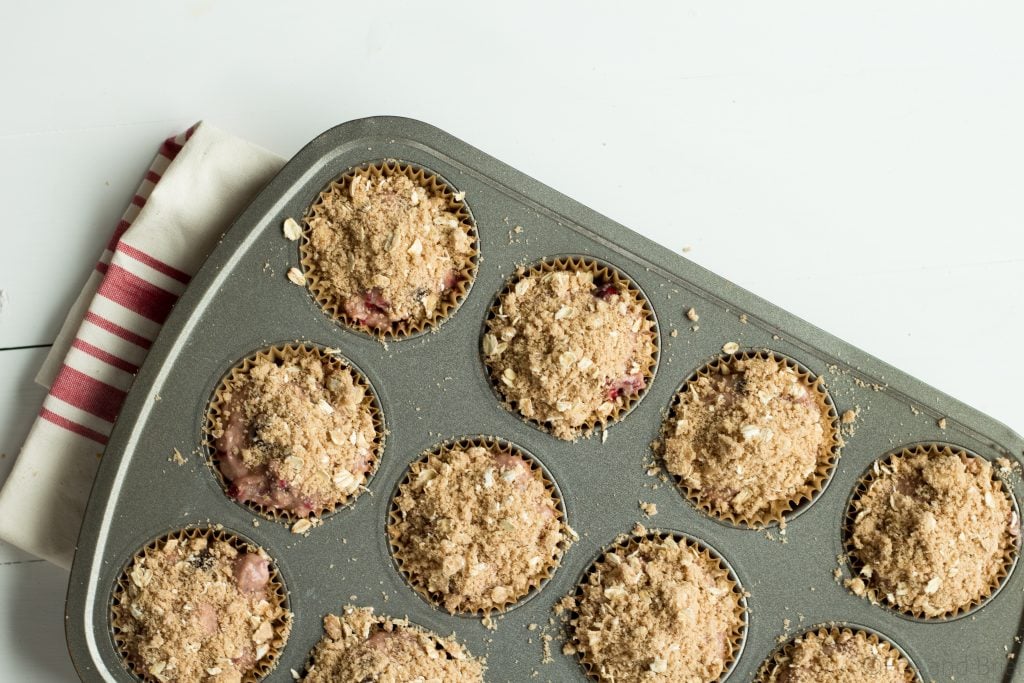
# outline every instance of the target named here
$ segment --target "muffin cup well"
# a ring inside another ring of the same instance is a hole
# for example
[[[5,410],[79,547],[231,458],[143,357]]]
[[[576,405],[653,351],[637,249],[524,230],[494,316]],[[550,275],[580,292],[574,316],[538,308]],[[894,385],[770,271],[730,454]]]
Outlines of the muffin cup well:
[[[397,485],[391,499],[387,529],[389,547],[395,566],[411,588],[426,601],[437,609],[457,615],[485,617],[495,612],[504,613],[528,601],[540,592],[553,576],[570,545],[572,532],[566,520],[566,512],[562,496],[551,474],[532,454],[510,442],[496,437],[481,436],[462,438],[445,442],[434,447],[410,464],[405,474]],[[520,457],[529,464],[534,478],[541,482],[554,501],[557,517],[563,528],[563,540],[558,545],[556,554],[544,566],[541,575],[531,580],[525,592],[491,608],[451,612],[444,606],[444,595],[430,591],[423,579],[409,571],[404,565],[402,538],[397,526],[401,520],[401,513],[397,504],[400,497],[407,494],[409,484],[424,466],[434,458],[456,449],[465,450],[474,447],[481,447],[496,453]]]
[[[934,455],[956,455],[962,458],[985,459],[965,449],[943,443],[927,443],[905,447],[894,451],[873,462],[871,466],[862,476],[852,492],[843,521],[842,531],[845,556],[849,564],[851,575],[864,581],[865,587],[863,595],[872,603],[906,618],[927,622],[939,622],[957,619],[970,615],[980,609],[1004,587],[1019,558],[1021,539],[1019,533],[1006,548],[999,571],[982,595],[968,603],[939,615],[929,615],[918,610],[906,609],[888,603],[871,578],[865,579],[862,573],[864,563],[860,560],[853,542],[854,523],[861,509],[861,499],[873,482],[884,473],[894,459],[921,454]],[[993,481],[1010,503],[1012,514],[1019,524],[1020,514],[1016,500],[999,477],[993,471]]]
[[[290,635],[292,624],[287,588],[274,560],[263,549],[233,533],[218,527],[188,527],[173,531],[153,540],[141,549],[127,562],[116,580],[111,594],[110,617],[111,638],[125,668],[142,681],[149,683],[161,682],[146,670],[131,651],[130,644],[125,636],[124,626],[131,617],[127,610],[126,599],[129,589],[131,569],[141,560],[152,556],[163,549],[171,539],[184,543],[204,536],[208,542],[226,542],[241,553],[258,553],[269,559],[270,579],[269,602],[282,611],[282,616],[273,622],[274,636],[268,641],[270,649],[257,663],[254,669],[242,678],[243,683],[255,683],[262,680],[273,671]]]
[[[502,314],[501,309],[503,298],[514,289],[517,282],[524,278],[559,271],[584,271],[593,274],[595,286],[612,285],[621,292],[627,293],[631,299],[642,307],[649,330],[653,338],[653,350],[650,356],[642,359],[640,370],[646,385],[636,395],[626,396],[623,405],[614,407],[606,417],[595,415],[576,429],[577,436],[590,436],[598,426],[604,429],[628,415],[636,407],[646,394],[657,372],[660,353],[660,332],[654,309],[643,291],[627,276],[615,267],[594,258],[581,256],[560,256],[553,257],[519,270],[507,280],[487,313],[481,338],[481,344]],[[513,400],[507,396],[502,379],[489,361],[488,355],[481,345],[481,357],[492,386],[506,408],[524,421],[550,433],[553,426],[550,422],[525,416]]]
[[[350,169],[329,183],[310,206],[303,220],[300,244],[300,261],[305,278],[305,283],[313,298],[328,316],[347,327],[380,339],[401,339],[434,329],[456,312],[469,293],[477,272],[480,246],[475,223],[467,204],[450,184],[436,173],[418,165],[392,159],[366,163]],[[327,195],[336,192],[345,192],[356,174],[366,175],[373,178],[404,176],[433,195],[445,198],[448,210],[458,217],[460,226],[473,240],[473,253],[461,269],[455,286],[446,293],[431,316],[421,321],[399,320],[386,328],[371,327],[350,318],[343,310],[343,302],[332,296],[325,288],[316,265],[310,239],[311,227],[308,220],[316,216]]]
[[[681,492],[691,503],[710,517],[733,526],[758,529],[790,521],[813,504],[824,491],[833,476],[843,445],[840,429],[840,417],[831,397],[822,380],[794,360],[771,350],[744,350],[719,356],[693,373],[674,394],[659,440],[655,442],[654,449]],[[791,369],[811,391],[822,415],[827,416],[826,437],[820,449],[815,470],[810,480],[790,498],[777,501],[759,515],[748,516],[715,510],[702,496],[700,491],[689,487],[684,478],[671,473],[664,462],[664,441],[668,427],[676,416],[684,393],[690,390],[700,378],[721,374],[721,368],[734,362],[759,359],[777,363],[781,369]]]
[[[598,664],[589,656],[589,652],[576,632],[579,618],[578,605],[584,597],[583,586],[592,578],[607,569],[609,555],[614,554],[624,558],[637,551],[642,540],[661,541],[671,537],[677,542],[697,551],[702,559],[711,567],[715,567],[726,576],[736,600],[735,611],[739,623],[728,636],[731,647],[730,657],[724,662],[724,669],[716,681],[721,682],[729,678],[741,656],[744,647],[748,625],[748,614],[746,593],[732,567],[715,549],[701,541],[682,532],[662,529],[652,529],[640,534],[634,533],[621,535],[611,544],[603,549],[600,554],[584,572],[572,596],[572,606],[569,610],[569,641],[581,666],[589,679],[597,681],[601,680],[596,670]]]
[[[907,654],[893,642],[884,636],[872,630],[860,627],[821,625],[810,629],[788,640],[771,654],[760,667],[754,678],[754,683],[767,683],[772,673],[778,668],[784,666],[790,660],[795,646],[804,641],[814,639],[837,638],[845,634],[864,639],[878,650],[883,658],[890,653],[908,663],[905,675],[905,683],[920,683],[921,678],[913,662]]]
[[[225,403],[224,392],[232,387],[240,385],[258,360],[263,359],[281,364],[304,354],[313,356],[335,368],[347,368],[352,372],[357,384],[367,392],[362,405],[370,412],[374,427],[374,437],[371,455],[372,461],[364,483],[347,499],[313,512],[310,517],[321,518],[353,504],[370,483],[378,467],[384,449],[385,431],[383,413],[377,394],[363,372],[347,359],[336,353],[312,343],[287,343],[273,346],[254,352],[232,367],[218,385],[208,405],[203,431],[203,439],[206,449],[210,468],[227,497],[230,485],[221,472],[214,435],[216,419],[222,416]],[[240,503],[268,520],[285,523],[293,523],[301,518],[287,510],[267,506],[249,501]]]

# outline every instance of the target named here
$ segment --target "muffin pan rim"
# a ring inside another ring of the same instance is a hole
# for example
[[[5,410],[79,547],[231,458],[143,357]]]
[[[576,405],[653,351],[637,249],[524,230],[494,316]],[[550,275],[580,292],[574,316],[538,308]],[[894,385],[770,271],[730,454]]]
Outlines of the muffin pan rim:
[[[69,586],[67,632],[75,666],[89,680],[116,680],[105,669],[89,619],[104,598],[96,596],[94,578],[103,574],[103,550],[111,540],[118,500],[106,496],[128,476],[134,452],[142,449],[143,428],[153,413],[154,394],[167,383],[169,370],[162,361],[168,355],[178,359],[185,355],[192,328],[192,310],[207,305],[235,263],[259,238],[262,231],[293,202],[310,197],[290,190],[293,183],[306,182],[317,174],[315,163],[331,164],[339,156],[365,154],[366,145],[400,145],[457,170],[445,175],[471,174],[488,188],[547,219],[586,236],[602,254],[610,251],[632,264],[646,264],[647,279],[657,278],[710,302],[711,307],[748,312],[751,328],[778,329],[786,345],[778,350],[788,356],[817,359],[818,376],[833,363],[861,381],[881,384],[891,397],[920,407],[927,416],[948,418],[950,429],[947,438],[984,444],[986,451],[998,451],[1020,462],[1024,441],[1005,426],[993,420],[715,276],[662,247],[656,245],[432,127],[411,120],[385,117],[356,121],[334,128],[310,143],[245,211],[203,268],[196,276],[153,346],[124,407],[99,470],[83,528]],[[719,549],[727,546],[716,533],[697,529],[690,534]],[[453,318],[465,314],[470,295]],[[490,263],[498,257],[482,248]],[[532,439],[523,446],[538,451]],[[514,432],[500,432],[517,442]],[[871,621],[884,621],[884,616],[875,615]],[[319,337],[330,336],[321,329]]]

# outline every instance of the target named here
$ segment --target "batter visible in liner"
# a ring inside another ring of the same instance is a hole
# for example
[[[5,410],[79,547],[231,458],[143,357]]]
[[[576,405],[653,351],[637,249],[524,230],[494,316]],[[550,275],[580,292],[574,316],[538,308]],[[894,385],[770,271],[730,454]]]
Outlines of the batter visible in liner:
[[[409,480],[402,484],[393,502],[393,520],[389,530],[396,559],[413,584],[452,613],[500,610],[521,598],[550,574],[559,560],[568,536],[555,496],[538,470],[533,470],[523,456],[494,447],[456,445],[442,450],[411,466]]]
[[[614,283],[595,282],[593,271],[581,269],[560,269],[523,274],[511,289],[501,296],[496,314],[488,322],[482,351],[500,392],[526,418],[546,424],[554,435],[567,441],[578,437],[582,430],[610,420],[646,387],[652,357],[657,349],[653,324],[640,300]]]
[[[289,634],[290,617],[274,596],[268,558],[261,552],[240,552],[229,542],[201,536],[191,539],[173,537],[159,544],[154,551],[136,558],[127,569],[127,588],[116,608],[115,625],[124,641],[130,660],[146,674],[146,680],[170,683],[240,683],[261,664],[267,664],[268,653],[281,651]]]
[[[758,679],[762,683],[908,683],[917,679],[911,664],[894,648],[888,643],[869,636],[861,631],[853,632],[849,630],[822,629],[816,632],[807,633],[786,646],[782,654],[767,665],[765,674]]]
[[[309,218],[308,266],[318,279],[319,294],[335,304],[353,323],[384,332],[402,320],[419,326],[432,320],[441,304],[460,280],[469,276],[475,251],[475,241],[468,228],[450,208],[448,198],[431,192],[403,174],[378,176],[361,169],[347,183],[333,186],[321,194],[320,201],[313,206]]]
[[[479,683],[483,681],[484,664],[469,654],[461,644],[450,638],[443,638],[412,625],[408,621],[374,616],[372,609],[346,606],[341,617],[329,614],[324,620],[324,635],[313,651],[312,663],[304,680],[308,683],[334,683],[346,681],[373,681],[381,683]]]
[[[323,513],[349,501],[367,480],[375,465],[377,432],[371,408],[371,396],[351,368],[309,349],[287,347],[276,360],[267,354],[257,355],[248,371],[228,379],[218,395],[221,406],[212,423],[217,465],[233,498],[302,517]]]
[[[678,402],[665,424],[659,450],[669,472],[678,477],[697,502],[708,507],[712,515],[754,524],[780,520],[779,510],[811,488],[817,471],[829,463],[833,441],[833,421],[814,384],[784,362],[770,358],[724,358],[718,367],[690,382],[678,396]]]
[[[636,539],[636,546],[620,546],[611,549],[597,561],[580,588],[575,607],[577,616],[571,624],[574,645],[593,676],[600,681],[623,683],[662,681],[710,682],[717,680],[730,664],[743,621],[740,598],[727,571],[715,561],[685,542],[667,536]]]
[[[851,542],[859,574],[845,583],[857,594],[868,595],[891,606],[919,616],[941,617],[969,608],[992,592],[1019,545],[1020,522],[989,461],[947,448],[919,448],[894,456],[886,463],[876,463],[874,477],[863,494],[854,502]]]

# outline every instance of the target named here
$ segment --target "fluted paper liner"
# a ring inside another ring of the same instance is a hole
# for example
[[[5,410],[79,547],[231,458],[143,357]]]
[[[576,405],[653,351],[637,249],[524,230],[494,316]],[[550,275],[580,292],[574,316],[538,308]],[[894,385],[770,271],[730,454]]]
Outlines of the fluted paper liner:
[[[595,285],[612,284],[623,294],[627,294],[643,308],[653,339],[653,351],[650,357],[640,359],[641,370],[646,386],[634,396],[623,396],[623,405],[617,406],[606,416],[595,415],[575,430],[579,436],[589,436],[599,426],[604,428],[628,415],[639,403],[646,394],[652,383],[657,370],[660,351],[660,333],[654,309],[646,296],[630,278],[616,268],[595,258],[579,256],[567,256],[547,259],[519,271],[508,279],[494,301],[487,315],[484,334],[490,333],[495,320],[501,315],[502,298],[514,289],[516,283],[524,278],[556,271],[585,271],[593,274]],[[524,416],[514,401],[507,396],[504,385],[492,366],[486,353],[481,352],[487,373],[492,385],[503,401],[503,405],[526,422],[544,431],[551,432],[550,422]]]
[[[436,173],[418,165],[391,159],[364,164],[350,169],[328,184],[309,208],[303,220],[300,248],[300,261],[305,277],[306,286],[314,299],[328,316],[348,327],[381,339],[388,338],[401,339],[435,328],[456,312],[465,299],[475,279],[479,258],[479,240],[474,220],[465,201],[456,197],[456,190]],[[345,192],[356,174],[377,178],[404,175],[433,196],[440,196],[446,198],[448,210],[458,216],[460,227],[473,238],[474,249],[466,264],[459,272],[458,282],[439,302],[433,314],[421,321],[407,320],[395,322],[388,328],[374,328],[352,319],[343,311],[343,302],[331,296],[322,284],[310,243],[310,219],[315,216],[327,195],[336,192]]]
[[[214,434],[216,420],[222,416],[225,401],[223,394],[228,388],[241,385],[258,360],[265,359],[284,364],[299,355],[312,355],[336,369],[344,367],[352,372],[356,384],[367,392],[362,405],[370,412],[374,427],[374,438],[370,456],[371,464],[365,480],[353,494],[342,500],[311,513],[310,517],[321,518],[353,504],[370,483],[378,467],[384,446],[385,430],[383,413],[376,393],[364,374],[350,361],[339,354],[311,343],[300,343],[296,342],[277,345],[254,352],[235,365],[220,382],[208,406],[203,432],[210,468],[227,496],[230,485],[221,472]],[[301,518],[288,510],[270,507],[250,501],[235,501],[249,508],[268,520],[289,523],[297,521]]]
[[[573,594],[573,605],[569,614],[570,637],[577,659],[589,679],[597,681],[601,680],[597,671],[597,663],[592,660],[586,647],[576,634],[579,616],[577,608],[583,598],[583,586],[607,568],[607,556],[615,554],[623,558],[637,551],[642,540],[662,541],[671,537],[677,542],[695,550],[709,567],[716,568],[727,577],[736,600],[735,611],[739,623],[728,636],[731,646],[730,657],[723,662],[724,669],[716,681],[722,682],[729,678],[739,659],[743,649],[748,625],[748,613],[746,601],[746,594],[730,564],[712,547],[697,539],[678,531],[652,529],[641,535],[633,534],[623,534],[603,550],[600,555],[585,571]]]
[[[897,614],[922,621],[939,622],[966,616],[980,609],[1001,590],[1017,562],[1021,543],[1020,535],[1007,546],[1000,569],[983,594],[970,602],[939,615],[929,615],[917,610],[904,608],[888,602],[876,587],[874,576],[866,578],[860,573],[864,565],[859,558],[853,542],[854,523],[861,509],[861,498],[886,467],[895,459],[924,453],[928,455],[956,455],[962,458],[985,459],[979,455],[951,445],[939,443],[928,443],[898,449],[875,461],[858,482],[851,496],[843,522],[843,541],[852,576],[860,578],[865,584],[864,596],[871,602]],[[1008,492],[1004,484],[993,469],[993,480],[1009,501],[1013,515],[1019,520],[1019,510],[1014,496]]]
[[[215,527],[189,527],[173,531],[150,542],[135,554],[125,566],[114,585],[111,596],[110,611],[111,638],[124,666],[140,680],[149,683],[161,683],[145,669],[131,651],[131,644],[125,637],[124,624],[133,617],[126,611],[125,599],[129,590],[131,568],[139,561],[148,558],[166,547],[167,542],[174,539],[182,543],[204,537],[211,543],[217,541],[227,542],[241,553],[257,553],[269,559],[269,573],[268,602],[282,610],[282,616],[273,622],[274,636],[268,642],[270,649],[256,664],[255,668],[243,676],[242,683],[255,683],[262,680],[274,670],[290,634],[292,622],[287,589],[274,560],[261,548],[224,529]]]
[[[546,490],[554,500],[557,517],[563,527],[563,540],[558,544],[556,553],[543,568],[543,573],[531,580],[525,592],[489,609],[465,610],[450,613],[466,616],[487,616],[494,612],[503,613],[526,602],[543,589],[560,564],[563,555],[571,544],[571,531],[567,524],[564,502],[554,479],[542,464],[530,453],[515,444],[497,437],[482,436],[478,437],[466,437],[439,444],[411,463],[396,488],[389,508],[388,539],[392,557],[397,568],[410,586],[427,602],[439,609],[449,611],[444,605],[444,595],[430,591],[423,579],[405,568],[403,560],[403,542],[397,526],[402,517],[397,502],[400,497],[407,494],[408,487],[413,478],[428,462],[445,453],[456,449],[465,450],[474,447],[482,447],[492,452],[519,457],[529,464],[533,476],[544,484]]]
[[[823,640],[830,637],[836,639],[846,633],[865,640],[876,648],[884,660],[890,655],[903,660],[908,664],[905,674],[905,683],[921,683],[921,677],[909,656],[891,640],[876,632],[865,628],[829,625],[821,625],[810,629],[790,639],[771,654],[760,667],[754,678],[754,683],[767,683],[772,673],[787,664],[791,659],[794,648],[799,644],[816,640]]]
[[[738,527],[762,528],[778,524],[795,516],[814,503],[827,486],[835,471],[843,443],[840,431],[840,416],[822,379],[816,376],[794,360],[770,350],[742,350],[734,353],[721,355],[692,374],[673,396],[656,450],[664,465],[664,442],[666,431],[675,420],[682,396],[701,378],[719,375],[722,367],[740,361],[759,359],[775,362],[780,368],[792,370],[813,395],[822,415],[826,416],[825,435],[819,454],[816,468],[810,479],[790,498],[777,501],[757,516],[749,516],[716,510],[702,498],[701,492],[688,486],[685,479],[668,471],[682,494],[708,516]]]

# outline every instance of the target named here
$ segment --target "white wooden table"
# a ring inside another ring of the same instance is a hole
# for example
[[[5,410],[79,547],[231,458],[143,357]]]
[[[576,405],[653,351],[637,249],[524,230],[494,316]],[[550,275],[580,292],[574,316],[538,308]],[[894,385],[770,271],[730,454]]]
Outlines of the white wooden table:
[[[669,15],[636,14],[613,2],[552,9],[526,3],[491,9],[465,2],[408,4],[290,3],[259,10],[253,2],[188,0],[174,3],[15,3],[6,8],[0,52],[0,204],[3,208],[0,290],[0,482],[5,478],[44,396],[32,379],[67,310],[161,139],[203,118],[287,156],[328,126],[356,117],[386,113],[412,116],[433,123],[671,248],[692,247],[691,258],[1024,432],[1024,365],[1015,356],[1024,333],[1024,51],[1020,3],[856,3],[844,11],[815,2],[676,5]],[[0,681],[74,681],[61,629],[66,573],[0,543]]]

